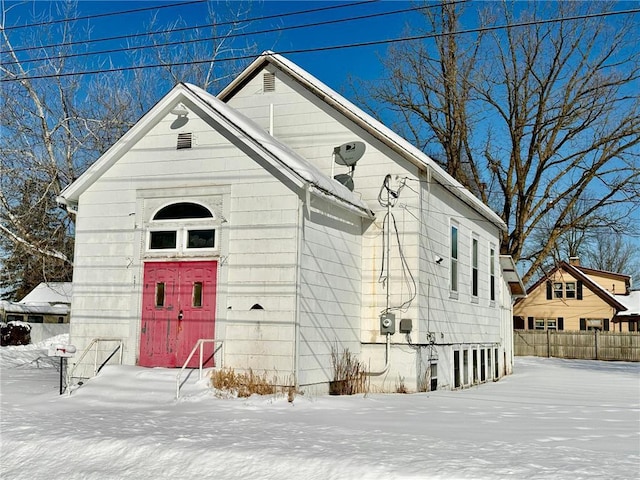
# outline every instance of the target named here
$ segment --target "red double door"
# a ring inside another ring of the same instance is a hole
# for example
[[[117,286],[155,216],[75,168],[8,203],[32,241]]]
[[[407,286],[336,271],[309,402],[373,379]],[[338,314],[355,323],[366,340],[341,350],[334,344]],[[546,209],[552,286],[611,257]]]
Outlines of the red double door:
[[[213,261],[183,262],[146,262],[144,268],[143,293],[143,302],[139,360],[139,365],[151,367],[181,367],[199,339],[214,339],[215,328],[217,262]],[[204,343],[204,366],[213,366],[213,357],[214,347],[212,343]],[[188,366],[194,368],[199,365],[199,355],[197,351]]]

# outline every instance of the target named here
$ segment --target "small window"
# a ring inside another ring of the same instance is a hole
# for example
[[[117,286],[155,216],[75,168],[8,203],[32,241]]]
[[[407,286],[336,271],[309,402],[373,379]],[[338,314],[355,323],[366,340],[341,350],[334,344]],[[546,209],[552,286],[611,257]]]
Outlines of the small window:
[[[535,329],[538,330],[545,330],[545,319],[535,319]]]
[[[468,350],[464,350],[463,353],[463,377],[462,381],[463,385],[467,385],[469,381],[469,354]]]
[[[495,252],[494,248],[490,248],[490,260],[489,258],[490,264],[490,300],[494,302],[496,298],[495,277]]]
[[[563,298],[563,283],[559,282],[557,282],[553,284],[554,292],[554,298]]]
[[[189,230],[187,237],[187,248],[191,249],[208,248],[214,248],[215,244],[215,230],[211,229],[204,230]]]
[[[155,299],[155,306],[158,307],[162,307],[164,306],[165,298],[165,283],[163,282],[158,282],[157,284],[156,282]]]
[[[195,307],[202,307],[202,300],[203,286],[202,282],[194,282],[193,286],[192,299],[192,306]]]
[[[274,92],[275,90],[275,74],[273,73],[264,73],[263,76],[263,92]]]
[[[450,258],[451,256],[450,265],[450,290],[454,292],[458,292],[458,275],[457,271],[458,263],[458,228],[452,224],[450,235]]]
[[[43,323],[44,321],[44,317],[41,315],[28,315],[27,321],[30,323]]]
[[[603,320],[601,319],[586,319],[586,324],[587,330],[603,330]]]
[[[557,330],[557,320],[555,319],[547,319],[546,324],[546,326],[547,330]]]
[[[60,324],[64,323],[64,317],[58,317],[58,323]]]
[[[23,315],[7,314],[6,319],[7,322],[16,321],[22,321],[24,320],[24,316]]]
[[[177,150],[184,149],[188,149],[192,148],[192,133],[180,133],[178,134],[177,143]]]
[[[177,249],[177,231],[154,231],[150,233],[150,243],[149,248],[153,250],[162,249]]]
[[[478,294],[478,284],[479,280],[478,275],[478,241],[475,237],[472,240],[472,250],[471,254],[472,258],[472,296],[477,298]]]
[[[473,382],[474,384],[478,383],[479,379],[478,372],[478,350],[473,350],[472,353],[472,362],[473,378]]]
[[[576,283],[574,282],[569,282],[565,283],[565,294],[567,299],[575,299],[576,297]]]

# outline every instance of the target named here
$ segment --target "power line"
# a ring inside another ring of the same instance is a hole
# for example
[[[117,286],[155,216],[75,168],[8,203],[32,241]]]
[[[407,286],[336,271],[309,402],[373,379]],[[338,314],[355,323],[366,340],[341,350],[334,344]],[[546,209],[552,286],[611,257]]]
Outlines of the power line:
[[[476,28],[444,33],[436,33],[398,38],[329,46],[310,48],[284,50],[276,53],[284,55],[321,52],[353,48],[367,47],[411,41],[430,39],[444,36],[486,32],[507,29],[569,21],[582,20],[592,18],[634,14],[640,13],[640,8],[620,11],[604,12],[541,20],[526,21],[510,24]],[[180,62],[163,63],[92,70],[87,71],[14,77],[0,79],[0,82],[18,81],[65,77],[140,70],[151,68],[165,68],[207,63],[246,60],[255,58],[255,55],[242,55],[222,58],[213,58]]]
[[[344,18],[327,20],[310,23],[265,29],[251,32],[238,32],[227,35],[222,35],[184,40],[137,46],[125,47],[90,52],[74,53],[49,57],[44,57],[7,62],[3,62],[5,66],[15,64],[20,64],[22,65],[30,63],[64,59],[124,52],[133,50],[135,51],[170,46],[190,44],[216,40],[234,38],[272,33],[307,28],[311,28],[325,25],[356,21],[410,12],[424,9],[424,6],[419,6],[396,10],[369,14]],[[457,3],[469,1],[467,0],[459,0]]]
[[[21,25],[5,27],[3,28],[5,31],[26,28],[45,26],[54,24],[77,21],[96,18],[121,15],[146,11],[177,7],[199,3],[206,3],[207,0],[192,0],[178,3],[141,8],[123,11],[108,12],[99,14],[89,15],[71,18],[67,18],[54,20],[43,22]]]
[[[175,33],[202,28],[217,27],[260,21],[319,12],[344,8],[379,2],[381,0],[364,0],[353,3],[342,4],[315,8],[291,12],[286,12],[279,14],[275,14],[258,17],[249,18],[241,20],[235,20],[216,23],[210,23],[194,26],[188,26],[156,31],[122,35],[82,41],[65,42],[41,46],[32,46],[13,49],[14,53],[36,50],[65,47],[83,44],[129,39],[171,33]],[[458,0],[458,2],[451,3],[467,2],[471,0]]]

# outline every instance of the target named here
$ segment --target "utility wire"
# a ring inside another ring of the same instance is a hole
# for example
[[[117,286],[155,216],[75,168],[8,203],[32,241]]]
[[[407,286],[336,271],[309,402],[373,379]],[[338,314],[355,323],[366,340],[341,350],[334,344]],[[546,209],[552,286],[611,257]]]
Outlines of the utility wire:
[[[183,40],[138,46],[124,47],[90,52],[74,53],[49,57],[43,57],[9,62],[5,62],[4,65],[20,64],[24,65],[30,63],[65,59],[78,57],[99,55],[113,53],[117,53],[134,50],[134,51],[170,46],[190,44],[233,38],[287,31],[306,28],[311,28],[325,25],[356,21],[409,12],[424,9],[423,5],[397,10],[369,14],[353,17],[327,20],[310,23],[282,27],[278,27],[249,32],[238,32],[227,35],[220,35],[209,37]]]
[[[491,31],[554,23],[562,21],[572,21],[609,16],[635,14],[640,13],[640,8],[620,11],[605,12],[531,21],[462,30],[453,32],[437,33],[398,38],[329,46],[299,49],[284,50],[276,53],[285,55],[320,52],[352,48],[366,47],[410,41],[422,40],[451,35],[458,35]],[[163,63],[105,69],[87,70],[87,71],[12,77],[0,79],[0,83],[5,82],[68,77],[72,76],[119,72],[145,69],[150,68],[161,68],[182,66],[207,63],[245,60],[255,58],[255,55],[242,55],[222,58],[213,58],[180,62]]]
[[[306,14],[357,6],[379,2],[381,0],[363,0],[358,2],[320,7],[292,12],[288,12],[244,19],[214,23],[209,23],[201,25],[181,27],[150,32],[146,32],[93,39],[82,41],[65,42],[61,43],[42,46],[31,46],[14,49],[14,53],[36,50],[65,47],[81,44],[85,44],[110,41],[136,38],[171,33],[175,33],[203,28],[218,27],[232,25],[236,25],[240,23],[248,23]],[[471,0],[457,0],[466,2]]]
[[[206,3],[208,0],[193,0],[178,3],[163,5],[158,5],[151,7],[147,7],[123,11],[108,12],[71,18],[66,18],[43,22],[13,26],[3,27],[4,31],[15,30],[25,28],[38,27],[61,23],[70,22],[103,17],[121,15],[146,11],[163,9],[200,3]]]

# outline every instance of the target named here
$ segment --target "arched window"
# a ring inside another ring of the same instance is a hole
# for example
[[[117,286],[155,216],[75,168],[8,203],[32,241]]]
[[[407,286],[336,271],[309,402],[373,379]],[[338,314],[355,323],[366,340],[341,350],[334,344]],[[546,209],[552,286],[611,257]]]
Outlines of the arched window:
[[[167,206],[158,211],[152,220],[168,220],[189,219],[212,218],[213,214],[205,207],[198,204],[187,202],[182,202],[176,203]]]
[[[178,202],[163,207],[153,216],[153,221],[166,221],[149,229],[148,250],[172,250],[182,252],[216,248],[215,228],[209,227],[210,223],[206,219],[213,219],[214,215],[207,207],[191,202]]]

